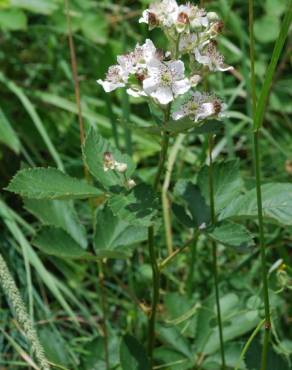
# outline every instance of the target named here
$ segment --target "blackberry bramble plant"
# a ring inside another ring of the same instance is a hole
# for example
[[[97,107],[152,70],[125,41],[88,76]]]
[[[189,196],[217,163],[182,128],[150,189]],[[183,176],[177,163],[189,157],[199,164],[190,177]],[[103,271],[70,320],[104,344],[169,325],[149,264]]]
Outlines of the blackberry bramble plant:
[[[152,4],[143,14],[139,21],[148,25],[149,29],[160,28],[167,40],[168,49],[164,50],[158,49],[149,38],[143,45],[138,44],[132,52],[117,57],[117,64],[110,67],[105,79],[97,81],[107,93],[119,88],[125,88],[130,96],[144,98],[149,103],[151,111],[156,111],[158,125],[157,129],[161,136],[161,152],[156,174],[153,184],[154,197],[156,197],[163,174],[172,130],[179,132],[186,132],[202,126],[209,120],[217,120],[224,117],[226,106],[214,93],[204,91],[203,87],[210,73],[227,71],[233,68],[224,63],[224,58],[217,49],[216,39],[223,29],[223,23],[215,12],[208,12],[190,3],[179,6],[175,0],[164,0]],[[155,246],[155,227],[152,223],[148,228],[148,240],[149,254],[152,267],[153,287],[151,308],[149,313],[148,334],[148,353],[151,369],[154,363],[153,352],[155,344],[155,330],[157,309],[160,299],[160,267],[157,259],[158,253]],[[216,291],[217,311],[219,328],[219,334],[223,367],[225,367],[222,326],[220,312],[217,270],[217,253],[215,244],[213,244],[213,262]],[[213,215],[211,223],[215,223],[215,208],[213,196],[212,174],[210,171],[210,181],[211,211]],[[205,223],[201,224],[198,228],[203,230]],[[210,165],[212,160],[210,151]]]

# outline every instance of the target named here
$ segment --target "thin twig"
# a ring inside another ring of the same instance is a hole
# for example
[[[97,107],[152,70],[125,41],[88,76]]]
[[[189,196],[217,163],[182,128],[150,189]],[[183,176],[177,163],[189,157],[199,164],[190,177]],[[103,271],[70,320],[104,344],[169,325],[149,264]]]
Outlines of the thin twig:
[[[80,93],[79,81],[78,76],[78,72],[77,59],[75,49],[74,41],[72,36],[72,32],[71,21],[69,10],[69,0],[64,0],[65,4],[66,15],[68,34],[68,39],[70,51],[70,55],[72,72],[74,85],[75,94],[76,102],[78,110],[78,115],[80,135],[80,139],[81,145],[83,145],[85,137],[84,129],[84,125],[83,121],[81,104]]]
[[[168,190],[170,185],[171,177],[174,165],[176,159],[182,143],[186,135],[180,134],[177,138],[170,152],[166,168],[166,174],[162,189],[162,202],[164,222],[165,227],[166,241],[168,252],[170,256],[173,251],[172,230],[171,226],[170,207],[170,203],[168,197]]]

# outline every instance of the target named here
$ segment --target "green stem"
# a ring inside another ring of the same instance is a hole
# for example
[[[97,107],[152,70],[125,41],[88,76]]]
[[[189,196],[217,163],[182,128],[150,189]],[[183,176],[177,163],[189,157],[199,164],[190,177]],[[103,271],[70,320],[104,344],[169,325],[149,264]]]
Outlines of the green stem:
[[[153,353],[155,341],[155,329],[157,308],[159,301],[160,296],[159,292],[160,286],[160,272],[157,260],[157,257],[154,244],[154,226],[150,226],[148,229],[148,242],[149,254],[151,263],[152,271],[152,300],[151,311],[149,315],[148,330],[148,354],[150,362],[150,369],[154,368],[153,367]],[[161,178],[166,160],[169,143],[169,137],[166,131],[163,131],[162,136],[162,141],[160,157],[159,161],[158,168],[154,182],[153,188],[155,192],[157,191]],[[169,104],[165,112],[164,126],[168,123],[170,116],[171,105]]]
[[[103,261],[98,262],[99,268],[99,282],[100,298],[102,314],[103,315],[102,320],[102,324],[104,339],[104,345],[105,359],[106,369],[108,370],[110,369],[109,356],[108,340],[107,319],[106,313],[107,311],[107,301],[106,297],[107,297],[104,285],[104,276],[103,265]]]
[[[265,329],[262,353],[261,366],[261,370],[266,370],[267,366],[267,359],[271,325],[270,310],[268,284],[268,277],[266,264],[266,251],[264,233],[261,186],[260,150],[259,145],[259,130],[257,127],[253,137],[254,145],[254,160],[256,179],[257,206],[258,210],[259,236],[260,251],[261,257],[262,277],[265,313]],[[252,104],[253,120],[255,120],[257,104],[256,87],[255,64],[254,39],[253,20],[254,20],[253,13],[253,6],[254,8],[253,0],[249,0],[249,26],[250,48],[251,76],[251,86]]]
[[[263,221],[262,201],[261,184],[261,178],[259,144],[259,131],[257,130],[254,134],[254,147],[255,163],[256,181],[257,203],[258,212],[259,234],[259,239],[261,259],[262,273],[263,292],[264,296],[265,318],[265,329],[263,346],[262,353],[262,357],[261,370],[266,370],[267,366],[267,358],[271,325],[270,312],[269,296],[268,285],[268,277],[266,263],[266,251],[264,234]]]
[[[219,291],[218,267],[217,252],[217,246],[215,241],[213,241],[212,244],[213,271],[214,280],[215,284],[215,292],[217,315],[219,333],[220,347],[222,366],[222,370],[226,370],[225,355],[224,348],[223,331],[220,302]],[[213,139],[212,133],[209,137],[209,185],[210,199],[211,221],[214,226],[216,222],[215,203],[214,193],[213,174],[213,163],[212,159]]]

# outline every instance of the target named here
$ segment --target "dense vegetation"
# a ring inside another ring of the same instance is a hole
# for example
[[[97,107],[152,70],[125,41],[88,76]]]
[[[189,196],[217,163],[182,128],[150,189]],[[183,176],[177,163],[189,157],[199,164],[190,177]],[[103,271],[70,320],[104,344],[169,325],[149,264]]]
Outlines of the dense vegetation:
[[[116,63],[116,57],[130,51],[150,38],[158,48],[172,51],[165,64],[181,57],[189,74],[195,59],[189,64],[185,55],[174,58],[176,48],[160,29],[137,22],[151,1],[116,0],[0,0],[0,153],[1,189],[0,208],[1,241],[0,246],[0,369],[28,369],[135,370],[164,369],[171,370],[287,370],[292,369],[292,261],[292,123],[291,36],[288,32],[292,9],[291,0],[261,0],[253,1],[227,0],[191,2],[219,15],[225,26],[218,29],[218,47],[230,68],[223,73],[199,69],[201,82],[191,88],[216,94],[220,107],[205,120],[175,119],[171,118],[182,102],[173,92],[176,102],[161,106],[161,96],[152,102],[153,95],[133,97],[122,88],[107,94],[96,80],[104,79],[108,68]],[[259,189],[262,197],[262,216],[258,211]],[[226,114],[219,118],[222,106],[226,103]],[[254,56],[252,45],[251,22],[254,30]],[[137,80],[146,80],[136,73]]]

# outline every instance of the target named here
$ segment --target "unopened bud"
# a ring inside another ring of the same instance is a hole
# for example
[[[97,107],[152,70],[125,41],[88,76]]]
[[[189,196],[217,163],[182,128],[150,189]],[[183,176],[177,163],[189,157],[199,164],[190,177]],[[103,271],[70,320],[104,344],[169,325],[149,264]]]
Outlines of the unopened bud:
[[[115,164],[115,168],[118,172],[122,173],[126,172],[128,167],[126,163],[122,163],[116,162]]]
[[[208,12],[207,15],[208,20],[212,22],[220,20],[219,19],[219,18],[217,14],[218,13],[212,12]]]
[[[190,82],[192,87],[193,87],[197,86],[201,79],[201,76],[199,75],[192,75],[190,78]]]
[[[130,189],[131,189],[136,186],[136,182],[132,179],[129,179],[126,184],[127,188]]]
[[[149,28],[152,29],[159,25],[159,21],[157,17],[154,13],[150,12],[148,12],[148,20]]]
[[[224,22],[222,21],[215,21],[217,22],[213,23],[210,29],[210,33],[215,36],[221,33],[224,27]]]

